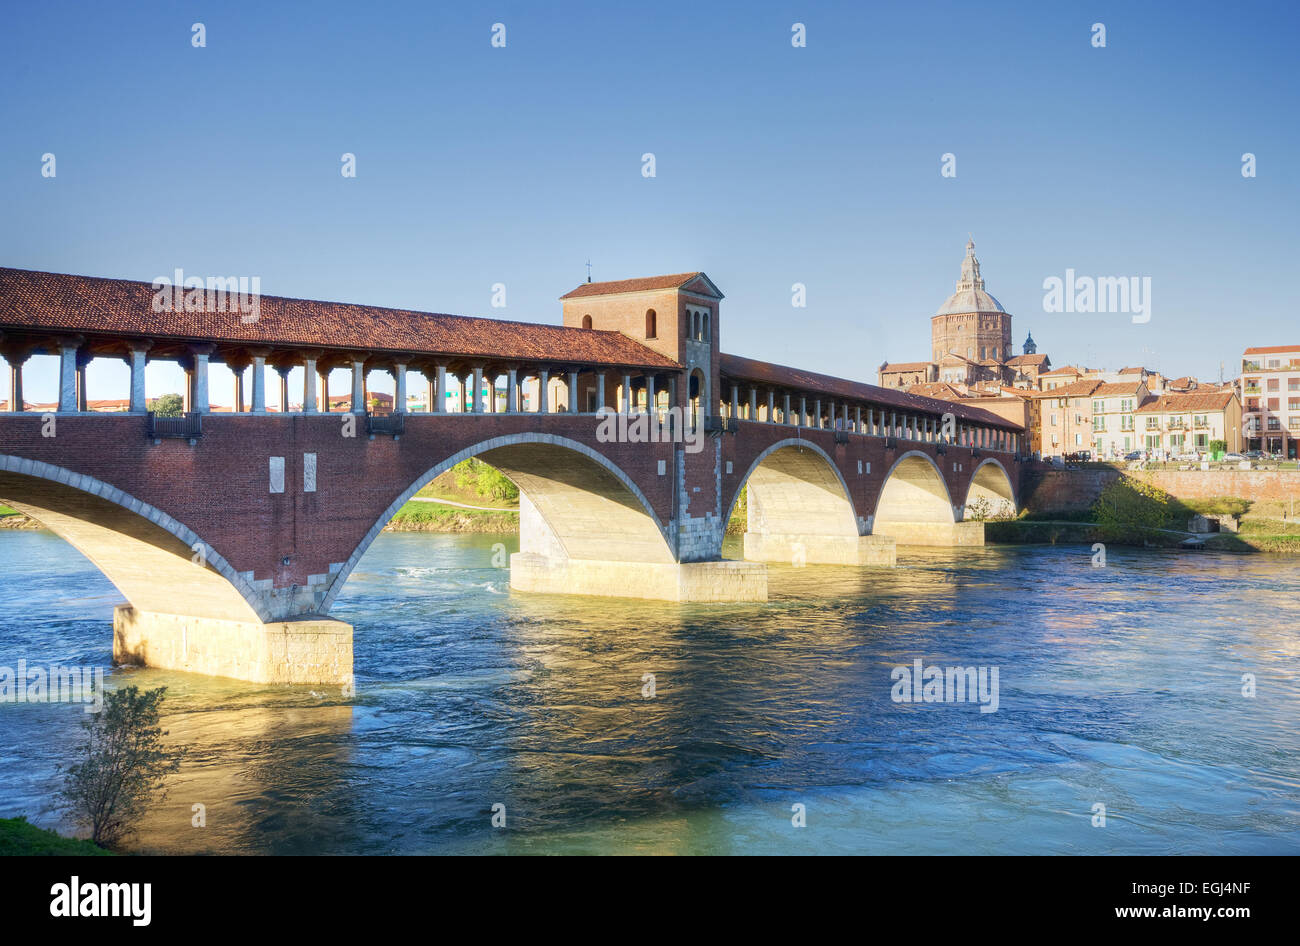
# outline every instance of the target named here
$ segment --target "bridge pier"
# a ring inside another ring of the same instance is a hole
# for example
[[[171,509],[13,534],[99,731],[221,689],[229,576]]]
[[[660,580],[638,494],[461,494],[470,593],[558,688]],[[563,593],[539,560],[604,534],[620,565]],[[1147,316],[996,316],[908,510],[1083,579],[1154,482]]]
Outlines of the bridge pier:
[[[353,679],[353,628],[349,624],[318,615],[270,623],[203,618],[139,610],[125,603],[114,610],[113,662],[232,678],[256,683],[352,686]]]
[[[829,535],[794,533],[767,533],[747,531],[744,536],[744,558],[756,562],[777,562],[804,565],[820,564],[864,566],[894,566],[896,562],[896,544],[893,537],[878,535]]]
[[[892,537],[898,545],[949,547],[971,547],[984,545],[984,523],[979,521],[936,522],[922,521],[891,521],[875,522],[873,529],[875,535]]]
[[[767,601],[767,576],[765,564],[724,560],[685,563],[604,561],[552,557],[530,552],[518,552],[511,555],[511,589],[526,592],[651,599],[681,602]]]

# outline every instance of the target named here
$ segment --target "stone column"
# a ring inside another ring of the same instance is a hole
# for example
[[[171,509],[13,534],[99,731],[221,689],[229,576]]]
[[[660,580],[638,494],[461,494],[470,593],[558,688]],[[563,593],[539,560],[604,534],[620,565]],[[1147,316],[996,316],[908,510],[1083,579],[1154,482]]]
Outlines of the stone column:
[[[441,364],[437,364],[435,374],[435,383],[434,402],[431,406],[431,410],[435,412],[441,413],[445,411],[445,403],[447,390],[446,383],[446,366]]]
[[[799,414],[796,426],[803,427],[807,425],[806,400],[806,396],[800,396],[799,401]]]
[[[657,418],[656,394],[653,374],[648,374],[645,376],[646,386],[646,395],[647,411]]]
[[[731,388],[730,411],[730,417],[737,420],[739,416],[739,386],[736,384],[732,384]]]
[[[405,362],[396,362],[393,371],[395,383],[394,408],[394,413],[406,413],[407,407],[407,366]]]
[[[317,399],[316,395],[317,375],[317,356],[313,353],[304,356],[304,372],[303,379],[304,383],[303,402],[302,409],[305,414],[317,413]]]
[[[508,381],[507,390],[507,413],[518,413],[518,369],[514,367],[510,367],[507,372]]]
[[[76,362],[76,410],[80,412],[88,412],[88,395],[86,383],[86,367],[93,357],[90,352],[82,350],[77,353]]]
[[[323,368],[318,366],[318,382],[320,389],[320,398],[321,402],[320,409],[323,413],[328,413],[332,412],[332,405],[329,392],[329,378],[330,372],[329,368]]]
[[[13,353],[4,355],[10,368],[11,392],[11,401],[9,407],[10,412],[22,412],[25,405],[23,391],[23,365],[31,355],[27,353]]]
[[[58,412],[75,412],[77,408],[76,390],[77,386],[77,354],[83,339],[79,336],[59,339],[60,357],[60,379],[58,405]]]
[[[579,373],[577,370],[571,370],[568,374],[568,408],[570,413],[578,413],[580,408],[579,401],[578,383]]]
[[[470,382],[472,386],[472,390],[470,400],[470,413],[482,413],[482,402],[483,368],[480,364],[473,367]]]
[[[191,410],[198,413],[209,413],[209,403],[208,370],[209,366],[209,356],[216,346],[210,345],[195,345],[190,347],[193,360],[193,389]]]
[[[290,409],[290,399],[289,376],[293,366],[280,364],[275,366],[275,370],[279,378],[280,413],[285,414],[289,413]]]
[[[860,406],[855,406],[855,417],[853,427],[854,433],[863,433],[862,420],[862,410]]]
[[[263,351],[255,351],[252,358],[252,404],[251,408],[253,413],[266,413],[265,394],[265,367],[267,352]]]
[[[550,412],[549,393],[549,369],[544,368],[539,370],[538,374],[539,384],[539,392],[538,413],[546,414]]]
[[[791,395],[787,392],[783,397],[783,415],[782,420],[783,424],[789,425],[790,421],[791,405]]]
[[[772,389],[768,391],[767,406],[767,414],[766,421],[769,423],[773,423],[775,419],[774,415],[775,409],[775,393]]]
[[[605,406],[605,383],[606,377],[605,372],[597,372],[595,376],[596,377],[597,397],[597,411],[603,410]]]
[[[128,410],[133,413],[143,413],[147,411],[147,404],[145,378],[146,356],[147,350],[152,346],[152,341],[135,341],[128,344],[129,350],[126,359],[130,368],[130,390]]]
[[[621,412],[627,414],[631,414],[631,375],[624,373],[622,383],[622,397]]]
[[[364,359],[359,360],[354,357],[351,362],[352,379],[351,390],[351,412],[356,413],[364,413],[367,408],[365,401],[365,372]]]

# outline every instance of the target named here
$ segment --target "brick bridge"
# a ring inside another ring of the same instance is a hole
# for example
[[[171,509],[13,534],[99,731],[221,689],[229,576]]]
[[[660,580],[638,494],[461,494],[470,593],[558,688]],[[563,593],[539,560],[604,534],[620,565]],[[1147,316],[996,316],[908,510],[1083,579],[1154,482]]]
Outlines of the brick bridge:
[[[562,327],[279,298],[240,299],[208,285],[175,292],[147,283],[0,269],[0,349],[10,368],[13,394],[0,418],[0,498],[68,540],[100,568],[128,600],[115,614],[115,659],[268,682],[345,683],[351,679],[352,628],[325,616],[351,571],[390,518],[429,480],[470,456],[495,465],[521,489],[520,550],[510,561],[512,589],[701,601],[766,600],[766,562],[893,566],[896,544],[982,545],[983,524],[964,520],[972,502],[1017,506],[1022,429],[989,412],[718,352],[721,294],[703,272],[580,286],[563,297]],[[88,412],[85,366],[93,358],[125,359],[131,374],[128,411]],[[173,360],[186,370],[185,415],[166,419],[147,413],[145,365]],[[33,353],[59,357],[58,405],[27,405],[22,396],[22,366]],[[748,488],[744,562],[720,558],[725,524],[744,487]],[[217,361],[234,371],[233,411],[211,411],[207,367]],[[371,371],[391,372],[396,395],[389,415],[365,411]],[[331,411],[328,373],[342,366],[351,374],[347,411]],[[408,412],[408,388],[416,378],[427,389],[426,409]],[[279,410],[267,410],[266,368],[280,376]]]

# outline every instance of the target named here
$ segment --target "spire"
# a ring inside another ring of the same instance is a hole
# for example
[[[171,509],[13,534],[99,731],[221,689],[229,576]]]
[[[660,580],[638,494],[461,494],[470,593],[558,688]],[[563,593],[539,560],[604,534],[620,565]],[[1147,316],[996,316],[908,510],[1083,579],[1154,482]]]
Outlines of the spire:
[[[975,244],[972,236],[968,241],[966,248],[966,255],[961,266],[961,277],[956,285],[957,292],[974,289],[983,291],[984,287],[984,282],[980,274],[980,265],[974,253]]]
[[[1029,332],[1023,346],[1023,354],[1027,355],[1036,354],[1036,344],[1032,338],[1032,332]]]

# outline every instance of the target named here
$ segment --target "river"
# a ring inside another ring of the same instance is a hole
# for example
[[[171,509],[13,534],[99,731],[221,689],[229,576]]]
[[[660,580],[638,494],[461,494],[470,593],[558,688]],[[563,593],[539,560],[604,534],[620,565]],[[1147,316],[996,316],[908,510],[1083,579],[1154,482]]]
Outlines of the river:
[[[114,669],[108,685],[168,686],[164,726],[188,755],[165,800],[148,813],[131,848],[170,853],[586,853],[1149,854],[1300,853],[1300,565],[1292,558],[1111,548],[1104,568],[1081,546],[901,551],[898,569],[772,567],[768,604],[689,605],[511,594],[506,571],[492,567],[494,542],[516,547],[514,536],[397,533],[381,535],[356,569],[331,613],[355,626],[356,697],[345,700],[337,689],[276,688],[149,669]],[[0,531],[0,664],[108,666],[115,588],[81,555],[47,532]],[[0,703],[0,814],[65,829],[53,804],[61,767],[74,758],[83,710],[75,705]],[[896,703],[891,670],[923,664],[998,669],[997,711],[983,713],[976,703]],[[1243,696],[1244,674],[1253,674],[1256,693]]]

